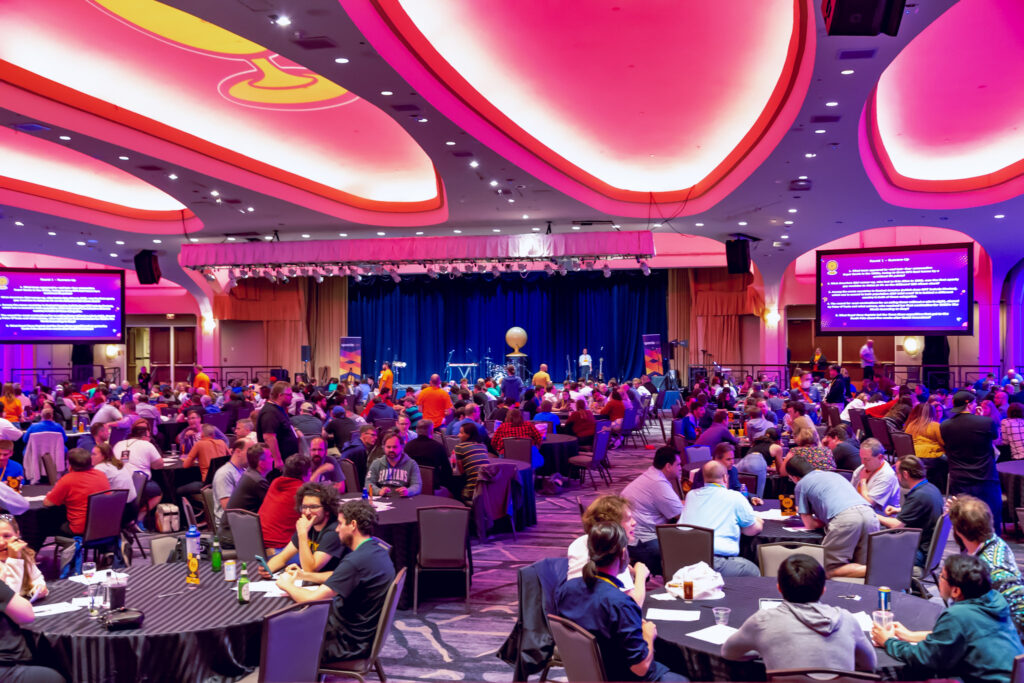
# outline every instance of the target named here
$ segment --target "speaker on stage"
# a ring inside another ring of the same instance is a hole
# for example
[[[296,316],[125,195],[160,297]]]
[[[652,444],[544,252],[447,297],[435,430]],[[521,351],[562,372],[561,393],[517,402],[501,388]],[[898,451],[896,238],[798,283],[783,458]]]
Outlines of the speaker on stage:
[[[726,240],[727,270],[729,274],[745,274],[749,273],[751,264],[749,246],[749,240],[743,239]]]
[[[303,363],[307,363],[311,361],[311,347],[308,345],[301,345],[301,360]]]
[[[159,284],[161,277],[161,272],[157,256],[155,252],[151,250],[140,250],[134,257],[135,268],[139,282],[143,285],[148,285]]]

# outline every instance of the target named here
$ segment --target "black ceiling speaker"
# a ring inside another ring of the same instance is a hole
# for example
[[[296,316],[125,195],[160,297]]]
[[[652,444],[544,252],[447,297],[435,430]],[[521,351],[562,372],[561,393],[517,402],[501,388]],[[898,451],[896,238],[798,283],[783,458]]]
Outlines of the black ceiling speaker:
[[[135,268],[139,282],[143,285],[151,285],[158,284],[161,279],[161,272],[156,252],[152,250],[140,250],[134,257]]]
[[[726,240],[727,269],[729,274],[746,274],[750,272],[750,267],[751,263],[750,258],[749,241],[745,239]]]
[[[883,33],[896,37],[905,9],[905,0],[822,0],[822,12],[827,33],[832,36],[873,36]]]

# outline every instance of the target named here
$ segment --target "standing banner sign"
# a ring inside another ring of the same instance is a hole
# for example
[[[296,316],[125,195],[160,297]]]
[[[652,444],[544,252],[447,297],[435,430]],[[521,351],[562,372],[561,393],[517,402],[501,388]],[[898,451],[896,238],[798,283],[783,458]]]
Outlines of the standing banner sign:
[[[642,336],[644,352],[645,366],[645,373],[649,376],[660,376],[664,373],[663,366],[662,347],[660,334],[646,334]]]
[[[339,381],[346,381],[349,377],[354,378],[357,382],[361,377],[361,337],[340,337],[340,360]]]

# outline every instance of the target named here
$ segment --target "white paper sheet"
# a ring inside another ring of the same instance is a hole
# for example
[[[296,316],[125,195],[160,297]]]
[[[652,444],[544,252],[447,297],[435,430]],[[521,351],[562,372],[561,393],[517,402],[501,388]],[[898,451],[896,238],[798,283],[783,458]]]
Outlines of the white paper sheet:
[[[863,630],[870,632],[873,625],[872,617],[864,611],[859,611],[851,614],[855,619]]]
[[[69,580],[86,585],[90,585],[104,582],[107,578],[108,571],[97,571],[92,577],[91,579],[87,579],[82,575],[71,576]],[[113,577],[126,582],[130,576],[126,573],[112,573]]]
[[[772,509],[762,510],[761,511],[755,510],[753,513],[763,520],[774,520],[781,521],[785,519],[782,514],[781,510],[777,508]]]
[[[674,601],[676,598],[669,593],[660,593],[662,594],[651,595],[650,598],[654,600],[665,601]]]
[[[40,502],[44,500],[46,496],[45,495],[31,496],[24,496],[24,500],[28,502]]]
[[[35,617],[43,617],[56,615],[81,609],[80,606],[65,602],[41,605],[35,605],[33,611]]]
[[[651,621],[698,621],[700,617],[700,610],[678,610],[654,608],[648,608],[646,618]]]
[[[720,645],[726,641],[729,637],[739,629],[728,626],[718,624],[687,634],[689,636],[713,644]]]

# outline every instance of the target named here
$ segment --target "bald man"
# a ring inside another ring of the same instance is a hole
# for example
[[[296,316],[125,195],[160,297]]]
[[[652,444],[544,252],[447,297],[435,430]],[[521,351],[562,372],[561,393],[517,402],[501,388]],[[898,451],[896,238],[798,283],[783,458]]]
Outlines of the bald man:
[[[551,379],[548,373],[548,366],[545,364],[541,364],[538,371],[532,376],[532,385],[536,387],[545,388],[551,383]]]
[[[417,404],[423,413],[423,418],[429,420],[436,428],[441,426],[447,413],[453,406],[450,396],[441,386],[441,381],[439,375],[433,374],[430,379],[429,386],[421,390],[417,399]]]

